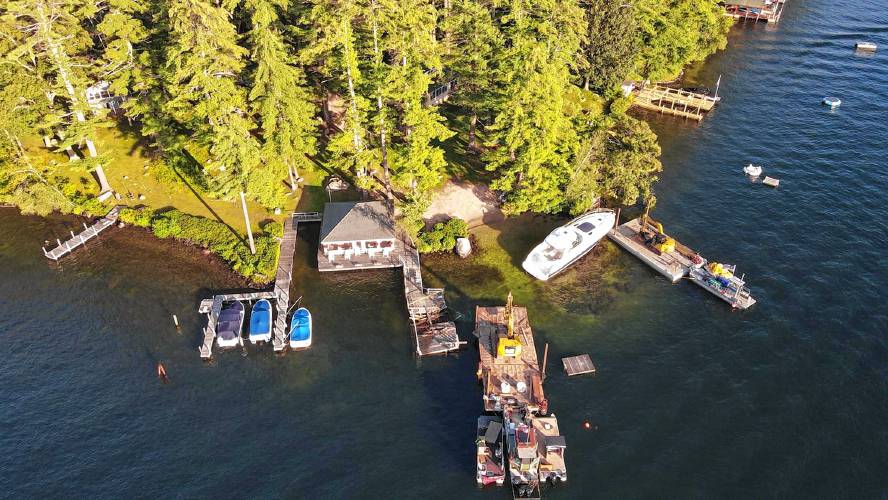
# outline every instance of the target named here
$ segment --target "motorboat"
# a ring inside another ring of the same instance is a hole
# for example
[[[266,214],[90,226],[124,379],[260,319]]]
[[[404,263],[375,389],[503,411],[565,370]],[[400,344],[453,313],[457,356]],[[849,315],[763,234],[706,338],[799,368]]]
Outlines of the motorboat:
[[[501,418],[487,415],[479,417],[478,422],[476,442],[477,452],[477,471],[476,475],[477,483],[481,485],[495,484],[499,486],[504,484],[505,477],[504,460],[505,451],[503,445],[503,423]]]
[[[226,305],[224,305],[217,319],[216,334],[216,340],[219,348],[234,347],[242,344],[241,332],[243,324],[245,313],[244,305],[237,300]]]
[[[605,237],[610,229],[614,227],[616,218],[613,210],[605,209],[598,209],[583,215],[552,231],[545,240],[534,248],[523,262],[522,266],[528,273],[541,280],[545,281],[562,271],[592,250],[599,241]]]
[[[747,175],[754,178],[758,177],[762,174],[763,170],[761,166],[756,166],[751,163],[743,168],[743,172]]]
[[[249,340],[254,344],[261,342],[270,342],[272,335],[272,314],[270,302],[264,298],[255,303],[251,311],[249,333]]]
[[[877,51],[877,44],[873,42],[865,41],[858,41],[855,45],[855,49],[863,51]]]
[[[822,101],[823,104],[828,106],[833,109],[836,108],[841,105],[842,101],[838,98],[834,97],[824,97]]]
[[[311,314],[307,308],[299,307],[291,319],[290,326],[289,344],[292,349],[306,348],[310,346],[312,341],[312,319]]]

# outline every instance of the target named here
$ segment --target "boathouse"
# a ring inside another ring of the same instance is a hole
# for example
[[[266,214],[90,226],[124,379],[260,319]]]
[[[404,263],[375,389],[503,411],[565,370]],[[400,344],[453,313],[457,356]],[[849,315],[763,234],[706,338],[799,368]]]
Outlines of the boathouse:
[[[392,204],[384,201],[370,201],[368,202],[341,202],[329,203],[325,205],[320,235],[318,255],[318,270],[323,271],[400,267],[402,254],[401,243],[395,227]]]

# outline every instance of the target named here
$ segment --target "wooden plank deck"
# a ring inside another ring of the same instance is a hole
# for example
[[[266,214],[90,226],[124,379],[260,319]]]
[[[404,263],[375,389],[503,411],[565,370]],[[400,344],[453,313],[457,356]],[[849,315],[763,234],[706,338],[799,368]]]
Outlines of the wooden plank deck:
[[[702,94],[687,91],[653,84],[642,87],[636,90],[633,104],[644,109],[673,115],[696,120],[702,120],[704,114],[712,109],[718,101],[716,98]]]
[[[274,292],[276,299],[277,316],[274,323],[272,344],[274,351],[279,352],[283,350],[287,344],[287,314],[289,306],[290,288],[292,277],[293,258],[297,236],[298,224],[295,216],[285,219],[283,236],[281,243],[278,267],[275,281]]]
[[[693,254],[691,250],[676,243],[676,251],[665,254],[658,254],[646,245],[640,236],[641,223],[638,217],[613,229],[607,234],[611,239],[674,283],[688,275],[691,262],[689,256]]]
[[[595,373],[596,369],[588,354],[583,354],[581,355],[562,358],[565,371],[568,376],[572,376],[590,373]]]
[[[459,349],[462,344],[459,339],[454,322],[440,322],[440,317],[446,306],[443,289],[424,289],[421,274],[421,263],[418,251],[406,235],[402,235],[401,242],[403,249],[401,260],[403,274],[405,299],[415,338],[416,353],[420,356],[442,354]]]
[[[77,248],[81,247],[88,241],[96,237],[103,231],[111,227],[116,223],[120,210],[120,206],[114,206],[106,215],[91,226],[84,225],[84,231],[77,234],[71,233],[71,237],[64,242],[57,240],[58,246],[53,249],[48,251],[43,247],[43,252],[47,258],[57,261],[62,257],[72,252]]]
[[[514,333],[522,343],[521,355],[517,357],[496,357],[496,351],[499,337],[506,335],[507,327],[505,316],[506,307],[488,307],[476,306],[475,315],[475,332],[479,339],[479,350],[481,377],[484,390],[483,398],[486,411],[502,411],[505,405],[525,406],[534,410],[545,397],[542,387],[542,380],[532,331],[528,319],[526,307],[513,306]],[[524,391],[517,391],[518,382],[523,382],[525,387]],[[509,392],[503,392],[503,383],[508,384]]]

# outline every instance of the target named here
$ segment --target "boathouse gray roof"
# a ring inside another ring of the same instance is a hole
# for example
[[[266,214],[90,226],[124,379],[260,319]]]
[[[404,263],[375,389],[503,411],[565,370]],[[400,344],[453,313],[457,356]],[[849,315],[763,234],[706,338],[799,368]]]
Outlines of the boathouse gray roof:
[[[392,209],[389,203],[381,201],[371,201],[369,202],[341,202],[329,203],[325,205],[320,235],[320,243],[348,242],[353,241],[391,239],[396,239]]]

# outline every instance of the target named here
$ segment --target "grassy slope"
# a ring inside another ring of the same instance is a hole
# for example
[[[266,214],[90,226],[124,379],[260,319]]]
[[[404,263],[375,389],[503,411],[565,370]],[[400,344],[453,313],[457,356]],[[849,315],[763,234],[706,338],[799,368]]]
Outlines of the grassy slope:
[[[229,201],[214,199],[181,183],[171,184],[158,180],[148,169],[150,160],[139,137],[114,129],[99,130],[96,143],[99,153],[108,155],[113,159],[105,169],[111,187],[124,196],[118,203],[132,206],[145,205],[155,209],[170,207],[176,208],[183,212],[218,220],[242,233],[246,232],[241,206],[239,200]],[[85,190],[98,194],[98,186],[91,175],[78,168],[76,163],[69,163],[65,153],[55,153],[43,147],[42,139],[32,137],[24,141],[29,154],[36,158],[62,165],[62,172]],[[303,189],[296,191],[281,212],[285,213],[295,208],[302,210],[319,210],[322,206],[323,189],[319,188],[324,175],[314,172],[305,172]],[[283,215],[276,216],[254,202],[247,202],[253,229],[258,231],[260,222],[271,220],[282,221]],[[138,195],[145,195],[145,200],[139,200]],[[133,193],[132,200],[126,193]]]

